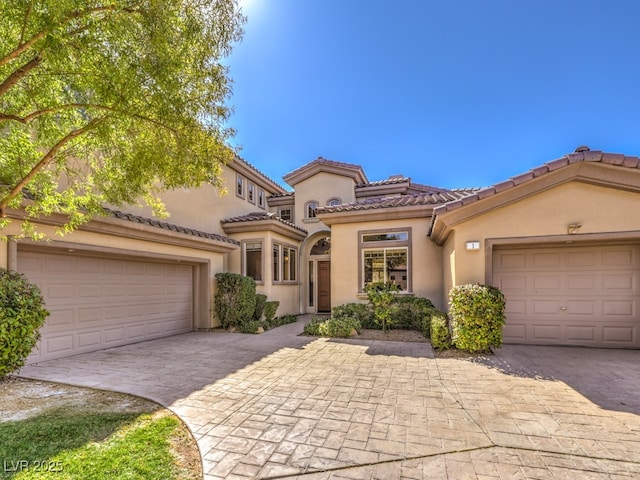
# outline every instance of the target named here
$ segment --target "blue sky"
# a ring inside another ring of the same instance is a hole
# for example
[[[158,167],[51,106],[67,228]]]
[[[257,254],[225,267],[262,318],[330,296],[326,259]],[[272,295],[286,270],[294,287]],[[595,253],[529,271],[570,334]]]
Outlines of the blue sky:
[[[238,132],[232,143],[242,148],[240,155],[279,183],[283,175],[320,156],[333,160],[362,165],[370,181],[402,173],[418,182],[446,188],[488,186],[571,152],[583,143],[592,149],[640,156],[640,37],[638,33],[640,1],[626,0],[240,0],[248,19],[244,37],[227,60],[235,90],[230,102],[236,110],[229,123]]]

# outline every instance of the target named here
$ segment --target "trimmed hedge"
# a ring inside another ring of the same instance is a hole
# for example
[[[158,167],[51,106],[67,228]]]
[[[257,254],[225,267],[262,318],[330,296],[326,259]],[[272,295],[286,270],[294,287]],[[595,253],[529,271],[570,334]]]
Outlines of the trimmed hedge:
[[[433,348],[440,350],[449,349],[451,346],[451,338],[449,329],[449,325],[446,313],[435,310],[430,318],[430,337]]]
[[[40,289],[35,285],[31,283],[21,274],[1,268],[0,270],[0,378],[22,367],[26,359],[37,343],[40,337],[39,329],[44,324],[49,313],[44,306],[44,301]]]
[[[235,327],[241,327],[241,324],[253,321],[256,307],[256,285],[254,280],[249,277],[233,273],[219,273],[215,275],[217,287],[214,302],[214,306],[216,313],[222,324],[222,328]]]
[[[262,317],[264,310],[265,304],[267,301],[267,296],[262,294],[256,294],[256,301],[254,313],[253,318],[256,321],[260,321]]]
[[[304,328],[304,333],[314,336],[323,336],[337,338],[347,338],[351,336],[353,331],[359,331],[361,326],[358,320],[354,318],[344,317],[336,318],[335,316],[328,319],[318,318],[312,319]]]
[[[429,299],[422,297],[397,297],[393,314],[392,328],[399,329],[422,331],[424,330],[424,321],[430,321],[432,313],[435,308],[433,304]]]
[[[264,316],[265,322],[270,323],[275,317],[275,315],[280,303],[279,301],[266,301],[264,307]]]
[[[489,351],[491,347],[500,347],[502,343],[502,329],[505,323],[505,298],[502,292],[495,287],[475,284],[455,286],[450,292],[450,315],[452,330],[452,341],[456,348],[472,353]]]

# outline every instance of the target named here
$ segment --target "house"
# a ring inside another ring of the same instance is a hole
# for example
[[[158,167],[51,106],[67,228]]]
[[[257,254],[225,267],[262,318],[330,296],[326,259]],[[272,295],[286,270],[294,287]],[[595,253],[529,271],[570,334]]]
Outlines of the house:
[[[371,281],[394,281],[404,294],[428,297],[441,309],[447,309],[447,294],[452,286],[467,283],[484,283],[498,286],[507,297],[507,322],[503,335],[506,343],[592,346],[618,348],[640,348],[640,200],[640,159],[581,147],[574,152],[489,188],[450,190],[414,183],[409,176],[395,175],[380,181],[369,181],[361,166],[319,158],[283,176],[289,191],[240,158],[223,169],[229,193],[222,197],[211,187],[167,192],[163,198],[171,215],[165,222],[152,219],[149,210],[132,207],[95,220],[68,236],[42,244],[28,241],[11,241],[0,247],[0,265],[19,270],[41,286],[52,314],[44,328],[40,348],[28,360],[34,362],[219,325],[212,313],[215,272],[230,271],[254,277],[259,292],[280,303],[279,314],[329,312],[334,305],[365,300],[364,286]]]

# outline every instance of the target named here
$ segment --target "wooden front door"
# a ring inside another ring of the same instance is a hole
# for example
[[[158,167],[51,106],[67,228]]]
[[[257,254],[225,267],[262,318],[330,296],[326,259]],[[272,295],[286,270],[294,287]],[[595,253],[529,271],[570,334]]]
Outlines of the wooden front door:
[[[331,312],[331,289],[330,266],[330,261],[317,261],[318,269],[318,304],[317,308],[318,312]]]

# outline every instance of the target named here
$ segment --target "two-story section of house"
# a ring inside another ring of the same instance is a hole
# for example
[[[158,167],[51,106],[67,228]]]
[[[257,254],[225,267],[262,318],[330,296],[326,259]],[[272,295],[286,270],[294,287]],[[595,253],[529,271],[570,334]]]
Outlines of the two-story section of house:
[[[504,342],[562,345],[640,348],[640,216],[632,214],[640,208],[640,160],[636,157],[601,152],[580,146],[576,151],[493,186],[481,189],[445,189],[419,184],[402,174],[371,182],[360,165],[318,158],[283,176],[288,190],[239,157],[222,169],[226,195],[209,184],[196,189],[166,191],[162,196],[170,216],[164,220],[153,219],[149,209],[135,206],[112,210],[60,239],[54,229],[63,220],[53,216],[39,220],[38,228],[50,235],[47,243],[13,238],[15,223],[1,232],[10,239],[0,245],[0,266],[20,271],[42,288],[51,315],[42,331],[42,340],[30,363],[220,325],[214,314],[215,273],[236,272],[256,279],[257,291],[281,303],[277,314],[330,312],[332,307],[349,302],[366,302],[365,287],[372,282],[394,282],[403,294],[424,296],[446,311],[449,288],[466,283],[484,283],[500,287],[507,297],[507,322],[504,329]],[[20,221],[21,211],[9,211],[9,216]]]

